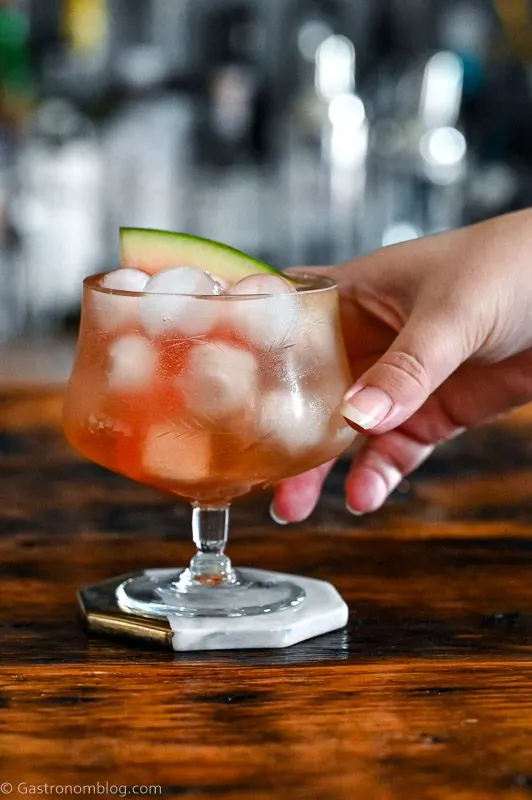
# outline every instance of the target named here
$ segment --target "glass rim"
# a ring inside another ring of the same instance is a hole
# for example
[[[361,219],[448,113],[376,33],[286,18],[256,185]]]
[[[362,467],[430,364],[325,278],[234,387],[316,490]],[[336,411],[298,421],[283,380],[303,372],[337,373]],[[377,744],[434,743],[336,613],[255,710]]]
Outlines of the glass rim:
[[[290,294],[281,294],[211,295],[201,295],[165,292],[148,292],[117,289],[102,286],[99,282],[109,272],[104,272],[86,277],[83,281],[84,290],[106,295],[132,297],[183,297],[211,301],[255,300],[269,298],[280,298],[294,295]],[[313,273],[309,271],[292,275],[285,275],[286,278],[295,278],[300,285],[297,290],[297,295],[310,295],[327,293],[337,288],[336,282],[331,278]]]

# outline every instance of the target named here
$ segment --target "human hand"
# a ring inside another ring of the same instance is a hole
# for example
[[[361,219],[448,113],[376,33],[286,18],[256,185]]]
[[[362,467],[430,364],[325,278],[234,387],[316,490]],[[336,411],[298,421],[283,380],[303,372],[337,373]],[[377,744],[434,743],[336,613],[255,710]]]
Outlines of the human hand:
[[[349,263],[325,271],[338,282],[345,344],[355,382],[344,398],[342,412],[348,423],[368,436],[346,479],[346,505],[354,514],[377,510],[404,477],[416,468],[433,452],[435,446],[478,424],[532,400],[532,211],[523,211],[467,228],[386,248]],[[325,479],[334,462],[330,462],[299,476],[286,480],[277,487],[271,514],[279,522],[303,521],[315,508]]]

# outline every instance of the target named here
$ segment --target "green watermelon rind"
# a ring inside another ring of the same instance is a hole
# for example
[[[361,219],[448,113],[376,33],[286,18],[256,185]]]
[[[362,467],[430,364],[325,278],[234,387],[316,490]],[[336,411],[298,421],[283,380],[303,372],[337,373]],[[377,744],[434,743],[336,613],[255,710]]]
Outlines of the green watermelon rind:
[[[203,269],[225,280],[234,281],[253,274],[269,274],[286,277],[280,270],[237,249],[217,241],[184,233],[147,228],[121,227],[120,234],[121,266],[144,270],[152,274],[174,267],[189,266]]]

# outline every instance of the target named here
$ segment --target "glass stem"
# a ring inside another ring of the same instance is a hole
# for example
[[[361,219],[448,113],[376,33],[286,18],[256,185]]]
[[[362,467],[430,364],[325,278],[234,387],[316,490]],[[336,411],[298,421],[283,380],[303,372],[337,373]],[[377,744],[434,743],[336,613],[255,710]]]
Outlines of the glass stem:
[[[230,560],[224,553],[227,542],[229,526],[229,505],[218,507],[207,507],[194,505],[192,515],[192,527],[193,539],[198,551],[190,561],[187,577],[189,581],[206,586],[231,585],[235,584],[238,580]]]

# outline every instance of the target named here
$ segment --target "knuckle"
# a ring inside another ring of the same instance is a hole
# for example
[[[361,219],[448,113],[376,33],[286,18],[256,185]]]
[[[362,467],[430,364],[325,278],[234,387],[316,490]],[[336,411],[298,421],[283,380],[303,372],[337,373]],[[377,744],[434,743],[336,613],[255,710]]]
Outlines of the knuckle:
[[[391,457],[387,454],[386,458],[374,453],[367,456],[365,465],[379,476],[385,485],[387,494],[391,494],[401,481],[403,477],[404,473],[400,463],[397,459]]]
[[[430,393],[431,387],[431,378],[427,369],[420,358],[413,353],[402,350],[389,351],[381,360],[381,365],[388,368],[390,375],[390,381],[396,384],[395,388],[402,388],[405,383],[411,384],[415,384],[416,388],[426,394]]]

